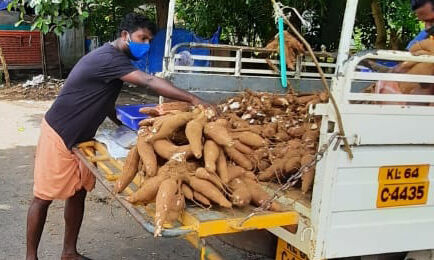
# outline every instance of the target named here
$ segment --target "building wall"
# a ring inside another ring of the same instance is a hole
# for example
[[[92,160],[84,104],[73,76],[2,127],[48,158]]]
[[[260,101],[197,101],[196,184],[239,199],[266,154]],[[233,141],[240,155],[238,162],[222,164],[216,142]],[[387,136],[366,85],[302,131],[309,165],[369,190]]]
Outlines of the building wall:
[[[59,38],[60,44],[60,53],[62,65],[63,69],[67,71],[73,68],[73,67],[78,61],[85,53],[85,41],[84,30],[83,26],[75,29],[69,29]]]

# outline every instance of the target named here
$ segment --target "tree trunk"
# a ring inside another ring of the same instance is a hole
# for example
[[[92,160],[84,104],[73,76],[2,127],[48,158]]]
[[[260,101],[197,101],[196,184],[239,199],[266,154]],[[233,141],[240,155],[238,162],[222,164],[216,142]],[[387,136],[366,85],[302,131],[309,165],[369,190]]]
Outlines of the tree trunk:
[[[381,8],[379,0],[373,0],[371,4],[371,8],[373,17],[375,22],[377,34],[375,46],[378,49],[386,49],[387,45],[387,34],[385,22]]]
[[[397,30],[392,29],[391,32],[390,37],[390,41],[391,49],[394,50],[402,50],[404,46],[403,47],[403,42],[400,36],[396,31]]]
[[[168,15],[169,7],[169,0],[156,0],[155,2],[156,6],[157,16],[157,23],[158,29],[162,29],[166,28],[167,24]]]
[[[6,87],[10,87],[10,79],[8,70],[6,60],[3,54],[2,49],[0,46],[0,59],[3,70],[4,77],[5,79],[5,83]]]

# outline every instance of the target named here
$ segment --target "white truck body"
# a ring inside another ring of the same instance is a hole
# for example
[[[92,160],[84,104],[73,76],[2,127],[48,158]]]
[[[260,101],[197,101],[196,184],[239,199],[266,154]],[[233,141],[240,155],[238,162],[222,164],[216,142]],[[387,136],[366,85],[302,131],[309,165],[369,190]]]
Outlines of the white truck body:
[[[306,218],[295,235],[282,228],[277,228],[270,231],[307,254],[313,259],[330,259],[340,257],[356,256],[434,249],[434,173],[428,172],[429,185],[427,191],[427,199],[426,204],[385,208],[377,208],[377,201],[379,194],[379,169],[384,166],[413,165],[434,165],[434,106],[381,105],[371,104],[351,104],[350,100],[367,101],[393,101],[434,102],[434,96],[395,95],[350,93],[352,81],[359,78],[382,79],[386,78],[411,82],[434,82],[434,76],[421,76],[354,72],[359,59],[366,57],[373,58],[401,60],[415,60],[434,63],[434,57],[414,57],[406,53],[382,51],[374,55],[370,54],[352,58],[344,64],[341,77],[339,72],[333,80],[333,92],[338,102],[347,138],[351,141],[354,157],[351,161],[341,146],[336,149],[329,149],[326,155],[317,165],[311,207],[301,210]],[[330,104],[316,106],[312,113],[323,116],[320,143],[326,143],[330,135],[329,122],[336,122],[334,110]]]
[[[313,260],[434,249],[434,138],[434,106],[359,104],[374,101],[429,103],[434,103],[434,96],[378,94],[360,93],[360,87],[379,80],[390,80],[404,82],[434,83],[434,75],[417,75],[363,72],[357,70],[359,62],[364,59],[377,59],[434,63],[434,56],[413,56],[408,52],[386,51],[367,52],[348,59],[358,0],[348,0],[343,24],[341,40],[336,64],[321,64],[322,68],[335,68],[334,73],[326,76],[331,79],[331,87],[342,117],[346,136],[350,143],[354,157],[351,161],[340,144],[335,147],[330,147],[322,160],[317,164],[311,203],[310,207],[294,200],[294,208],[302,215],[295,235],[284,228],[275,228],[268,230],[305,253]],[[215,93],[230,95],[247,87],[259,91],[281,91],[276,73],[270,70],[244,69],[243,63],[266,63],[263,59],[242,58],[243,47],[223,47],[237,52],[236,57],[194,56],[194,59],[214,61],[232,62],[234,67],[195,67],[175,66],[175,59],[179,58],[173,50],[166,48],[164,73],[179,86],[207,97],[215,97]],[[379,171],[382,166],[428,165],[427,187],[424,191],[425,203],[418,205],[391,207],[378,207],[377,202],[379,194]],[[312,113],[322,116],[320,145],[327,142],[332,133],[337,132],[336,113],[331,104],[321,104],[311,109]],[[309,90],[309,85],[319,85],[318,74],[309,72],[303,72],[302,68],[314,64],[298,60],[296,72],[288,72],[288,76],[298,80],[297,90]],[[194,44],[189,47],[202,47]],[[169,24],[173,24],[173,20],[169,20]],[[174,12],[174,6],[170,12]]]

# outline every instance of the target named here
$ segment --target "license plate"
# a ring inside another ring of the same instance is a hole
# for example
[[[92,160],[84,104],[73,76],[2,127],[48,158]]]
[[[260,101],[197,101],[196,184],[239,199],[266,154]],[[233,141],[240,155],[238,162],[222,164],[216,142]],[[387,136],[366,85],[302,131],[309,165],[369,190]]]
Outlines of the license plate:
[[[429,180],[429,165],[404,165],[400,166],[388,166],[380,167],[378,176],[379,186],[377,197],[377,208],[395,207],[400,206],[421,205],[426,204],[428,198]]]
[[[283,240],[282,239],[278,239],[277,249],[276,256],[275,260],[308,260],[308,259],[307,255],[299,250],[295,247],[287,243]]]

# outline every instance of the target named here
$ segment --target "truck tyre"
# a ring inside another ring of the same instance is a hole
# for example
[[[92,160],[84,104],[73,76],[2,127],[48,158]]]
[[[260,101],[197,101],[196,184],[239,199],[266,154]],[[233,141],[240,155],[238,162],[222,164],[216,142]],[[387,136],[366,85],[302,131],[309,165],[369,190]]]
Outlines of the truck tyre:
[[[216,237],[224,243],[233,247],[244,251],[269,257],[274,259],[276,253],[277,241],[277,237],[271,233],[266,230],[254,230],[252,231],[248,231],[232,234],[218,236]]]
[[[361,260],[404,260],[405,257],[407,253],[406,252],[402,252],[400,253],[396,253],[382,254],[365,256],[361,256]]]

